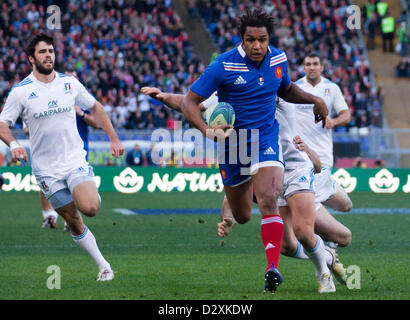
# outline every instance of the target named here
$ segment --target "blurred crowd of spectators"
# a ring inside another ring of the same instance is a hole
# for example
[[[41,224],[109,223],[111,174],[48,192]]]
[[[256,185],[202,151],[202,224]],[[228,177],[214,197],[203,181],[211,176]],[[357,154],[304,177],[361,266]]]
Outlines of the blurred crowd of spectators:
[[[54,36],[56,47],[56,68],[59,72],[76,71],[80,80],[103,105],[115,127],[131,129],[152,129],[158,127],[173,127],[175,120],[183,120],[181,116],[158,104],[151,103],[147,96],[139,93],[142,86],[159,86],[163,90],[173,92],[185,92],[206,66],[200,62],[192,51],[191,42],[179,16],[171,6],[171,0],[150,0],[146,1],[134,0],[65,0],[57,2],[61,13],[61,29],[47,30],[48,7],[53,1],[23,1],[5,0],[0,3],[0,103],[2,107],[11,86],[24,79],[31,71],[24,50],[27,40],[36,32],[44,31]]]
[[[366,42],[368,51],[376,49],[376,39],[378,38],[382,40],[382,47],[384,52],[396,53],[396,54],[400,55],[400,60],[395,66],[396,76],[400,78],[410,78],[410,59],[408,54],[409,44],[409,35],[408,16],[407,9],[410,5],[410,0],[408,3],[403,9],[400,16],[396,19],[391,15],[388,3],[385,1],[370,0],[364,4],[361,11],[363,20],[364,30],[367,40]]]
[[[216,0],[196,0],[198,12],[209,30],[220,52],[226,51],[240,43],[240,37],[237,30],[237,16],[249,7],[262,7],[276,18],[276,26],[271,44],[285,51],[287,55],[292,79],[294,81],[304,76],[303,67],[303,59],[306,54],[313,51],[317,53],[322,57],[324,66],[324,76],[338,84],[342,90],[352,114],[352,122],[346,127],[355,129],[372,125],[380,127],[382,123],[382,105],[381,88],[372,87],[370,66],[361,43],[358,30],[347,28],[347,15],[348,2],[341,0],[269,0],[264,1],[260,0],[247,1],[233,0],[220,1]]]
[[[130,129],[152,129],[160,127],[173,128],[179,119],[188,128],[187,122],[178,114],[138,92],[142,86],[157,86],[167,92],[185,92],[203,71],[208,61],[200,62],[193,52],[191,42],[184,28],[181,18],[171,6],[171,0],[107,0],[71,0],[59,1],[62,30],[46,30],[47,8],[52,1],[5,0],[0,3],[0,102],[2,106],[11,86],[25,78],[31,70],[23,50],[27,40],[34,33],[44,29],[54,36],[56,41],[56,70],[61,72],[76,71],[80,80],[102,103],[115,127]],[[249,6],[261,6],[276,17],[277,24],[272,41],[273,45],[286,51],[293,81],[304,76],[302,61],[305,54],[314,50],[322,56],[325,68],[324,75],[341,87],[352,114],[352,121],[348,127],[366,127],[370,125],[381,126],[381,113],[382,100],[381,89],[372,87],[370,79],[370,67],[360,43],[358,31],[346,28],[348,2],[341,0],[265,0],[242,1],[238,0],[186,0],[191,17],[200,15],[208,27],[221,53],[239,44],[240,40],[236,25],[236,18]]]

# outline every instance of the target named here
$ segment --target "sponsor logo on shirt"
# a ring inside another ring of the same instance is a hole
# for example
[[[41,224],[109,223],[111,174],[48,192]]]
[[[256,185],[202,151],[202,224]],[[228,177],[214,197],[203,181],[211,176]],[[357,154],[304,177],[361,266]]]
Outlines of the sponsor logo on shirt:
[[[72,107],[71,106],[69,107],[60,107],[52,108],[51,106],[51,109],[37,113],[34,113],[33,118],[37,120],[38,119],[47,118],[54,115],[64,113],[70,112],[72,111]]]
[[[263,153],[266,155],[274,155],[277,153],[272,149],[274,148],[270,147]]]
[[[235,85],[246,84],[247,82],[248,81],[244,80],[242,76],[238,76],[238,77],[234,83]]]
[[[30,100],[31,99],[38,98],[38,96],[33,92],[29,95],[28,99]]]
[[[48,102],[48,108],[54,108],[58,107],[58,101],[56,100],[52,100]]]
[[[307,182],[307,178],[304,176],[303,176],[297,181],[300,182]]]

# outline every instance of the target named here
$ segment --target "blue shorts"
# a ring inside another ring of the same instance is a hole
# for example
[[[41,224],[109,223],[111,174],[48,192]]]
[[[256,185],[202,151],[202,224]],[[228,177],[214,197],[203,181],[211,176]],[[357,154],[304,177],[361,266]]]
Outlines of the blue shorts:
[[[218,146],[218,152],[219,168],[224,186],[237,186],[242,184],[251,179],[251,175],[255,174],[259,168],[266,167],[279,167],[284,168],[284,160],[281,147],[279,141],[279,126],[276,120],[274,125],[258,131],[254,131],[243,129],[242,134],[239,129],[235,129],[237,141],[236,144],[228,138],[225,145]]]

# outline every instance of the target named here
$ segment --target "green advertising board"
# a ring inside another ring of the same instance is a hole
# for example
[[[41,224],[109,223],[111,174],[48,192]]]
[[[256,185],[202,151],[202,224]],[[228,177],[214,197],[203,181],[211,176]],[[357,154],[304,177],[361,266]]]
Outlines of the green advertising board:
[[[169,167],[165,168],[155,167],[95,167],[94,170],[96,183],[100,191],[119,192],[129,194],[140,192],[197,192],[201,191],[216,192],[223,192],[222,180],[218,168],[179,168]],[[356,191],[371,191],[377,193],[392,193],[399,192],[410,193],[410,169],[363,169],[359,168],[345,169],[333,169],[333,176],[340,185],[349,193]],[[0,172],[6,180],[1,190],[8,192],[21,191],[27,192],[40,190],[36,183],[35,177],[31,174],[31,167],[1,167]]]

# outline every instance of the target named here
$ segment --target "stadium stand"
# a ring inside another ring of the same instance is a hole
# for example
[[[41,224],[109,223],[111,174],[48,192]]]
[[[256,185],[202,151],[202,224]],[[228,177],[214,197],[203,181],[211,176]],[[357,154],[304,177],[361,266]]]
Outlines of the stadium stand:
[[[160,127],[172,127],[175,120],[183,120],[181,116],[170,111],[139,93],[140,87],[147,85],[161,87],[164,91],[177,92],[184,92],[205,68],[192,51],[191,43],[185,31],[180,18],[171,6],[171,1],[91,1],[80,0],[59,2],[62,29],[48,32],[55,36],[57,46],[56,69],[62,72],[75,70],[82,81],[103,105],[115,127],[130,129],[152,129]],[[16,1],[8,0],[1,3],[0,26],[0,101],[3,106],[7,94],[11,87],[26,77],[30,71],[24,52],[25,43],[32,33],[41,30],[46,30],[46,1]]]
[[[304,76],[302,65],[303,57],[308,53],[314,51],[321,55],[325,68],[324,75],[340,86],[347,101],[353,117],[351,122],[346,129],[356,131],[361,128],[366,128],[370,125],[379,126],[378,116],[381,112],[382,104],[377,94],[377,90],[372,85],[370,77],[371,73],[371,67],[367,58],[357,30],[351,30],[347,28],[346,23],[348,16],[346,12],[349,3],[345,1],[316,0],[312,1],[295,0],[287,1],[278,0],[274,1],[232,1],[198,0],[199,11],[204,22],[218,47],[220,53],[239,44],[240,38],[236,30],[236,17],[239,12],[243,12],[248,7],[262,6],[275,16],[277,25],[274,36],[271,41],[272,45],[282,48],[287,54],[293,82]],[[372,114],[377,114],[374,120]],[[366,133],[366,129],[360,131]]]
[[[158,86],[164,91],[185,93],[209,62],[196,49],[198,40],[191,29],[197,29],[198,24],[189,24],[187,19],[202,21],[219,53],[237,45],[241,39],[237,33],[235,17],[248,6],[262,6],[276,16],[277,24],[272,44],[284,49],[287,53],[293,81],[303,76],[302,59],[307,52],[316,51],[324,58],[325,75],[341,87],[352,113],[352,120],[347,126],[335,129],[335,143],[356,145],[359,141],[361,151],[368,152],[372,144],[369,128],[381,128],[385,126],[383,107],[384,101],[383,89],[374,83],[372,70],[360,32],[346,28],[347,7],[352,2],[342,0],[238,1],[194,0],[108,1],[60,0],[62,30],[49,31],[56,37],[57,49],[56,69],[63,71],[75,70],[81,80],[104,106],[122,140],[147,140],[151,131],[156,128],[172,129],[182,123],[182,128],[188,128],[189,124],[179,115],[139,92],[140,87],[147,85]],[[45,0],[19,1],[6,0],[1,2],[0,27],[0,109],[4,102],[7,94],[12,86],[22,80],[30,71],[23,49],[26,41],[33,32],[46,29],[46,9],[50,2]],[[97,131],[91,129],[90,140],[98,142],[107,140]],[[14,132],[17,138],[24,139],[24,132]],[[183,5],[186,15],[177,9]],[[16,123],[16,129],[20,129],[21,123]]]

